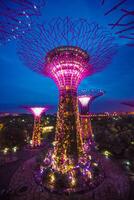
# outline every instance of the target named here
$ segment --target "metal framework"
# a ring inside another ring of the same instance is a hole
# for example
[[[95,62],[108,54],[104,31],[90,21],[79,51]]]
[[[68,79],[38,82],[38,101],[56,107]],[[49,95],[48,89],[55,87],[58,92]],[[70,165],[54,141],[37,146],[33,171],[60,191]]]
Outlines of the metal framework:
[[[45,3],[45,0],[4,0],[0,0],[0,40],[2,43],[8,41],[13,40],[11,39],[16,39],[20,37],[26,32],[31,29],[31,27],[33,23],[33,17],[36,16],[36,17],[41,15],[41,8],[44,7]]]
[[[84,19],[72,20],[68,17],[64,18],[57,18],[52,20],[48,23],[44,23],[39,25],[28,34],[25,35],[21,40],[18,48],[18,52],[19,56],[24,63],[26,65],[35,71],[46,75],[44,70],[45,60],[45,55],[51,50],[60,46],[72,46],[79,47],[87,52],[90,57],[90,63],[93,67],[92,72],[90,69],[90,74],[101,70],[111,63],[113,57],[117,50],[117,46],[115,43],[115,39],[112,34],[102,27],[96,23],[90,23]]]
[[[109,15],[114,14],[115,11],[119,11],[121,13],[118,19],[114,22],[108,24],[115,33],[115,34],[119,36],[119,38],[124,39],[127,41],[128,41],[127,46],[132,47],[134,47],[134,42],[133,44],[134,38],[134,10],[131,9],[133,8],[127,9],[124,8],[125,5],[124,4],[129,0],[120,0],[111,8],[107,11],[105,12],[104,16],[108,16]],[[101,3],[102,7],[105,3],[105,0],[102,0]]]

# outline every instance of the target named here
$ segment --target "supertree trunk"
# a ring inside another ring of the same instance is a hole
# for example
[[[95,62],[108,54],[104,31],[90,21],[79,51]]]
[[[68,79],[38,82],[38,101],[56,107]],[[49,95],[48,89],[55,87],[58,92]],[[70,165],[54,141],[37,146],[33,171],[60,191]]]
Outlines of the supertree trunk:
[[[71,90],[65,91],[67,92],[62,91],[60,92],[59,107],[57,117],[56,134],[55,139],[56,143],[54,151],[56,168],[60,171],[66,171],[75,166],[78,162],[80,156],[82,155],[83,151],[82,138],[81,133],[79,116],[78,111],[78,104],[77,95],[76,91]]]
[[[90,147],[94,147],[95,145],[94,141],[94,137],[91,124],[90,114],[89,109],[90,111],[90,106],[92,102],[93,101],[98,97],[102,96],[104,93],[104,91],[96,89],[92,89],[89,91],[81,91],[80,95],[78,97],[79,101],[80,115],[80,119],[82,131],[82,136],[84,144],[88,144],[89,145],[90,143]]]
[[[35,107],[23,106],[24,108],[31,112],[32,112],[32,113],[34,117],[34,124],[32,136],[32,142],[31,146],[33,147],[37,147],[40,146],[41,142],[41,114],[47,110],[48,108],[48,106],[44,107],[38,107],[40,106]]]
[[[80,115],[80,119],[82,131],[82,135],[83,141],[85,144],[87,141],[91,143],[93,142],[93,133],[91,124],[91,120],[89,115]]]
[[[40,121],[40,117],[36,116],[34,119],[34,125],[32,139],[32,147],[36,147],[40,146],[41,142],[41,132]]]

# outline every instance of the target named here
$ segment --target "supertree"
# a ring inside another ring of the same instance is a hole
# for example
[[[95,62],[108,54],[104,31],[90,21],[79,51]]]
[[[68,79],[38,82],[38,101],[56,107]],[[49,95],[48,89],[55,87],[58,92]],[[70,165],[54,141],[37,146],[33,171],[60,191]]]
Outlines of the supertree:
[[[76,176],[72,169],[82,169],[88,178],[91,178],[91,173],[89,169],[89,163],[84,155],[83,143],[82,139],[78,109],[77,88],[79,84],[84,78],[102,70],[104,68],[110,63],[116,51],[117,46],[114,42],[114,37],[106,30],[95,23],[90,23],[84,19],[76,20],[72,20],[67,17],[63,19],[59,18],[54,19],[50,23],[38,25],[30,34],[25,35],[19,44],[18,50],[18,54],[25,64],[33,70],[53,79],[59,89],[59,104],[57,116],[57,120],[55,138],[54,151],[52,155],[51,169],[63,175],[68,174],[72,170],[69,183],[74,187],[81,182],[75,180]]]
[[[2,43],[8,41],[13,40],[11,39],[16,39],[20,37],[27,31],[32,28],[31,27],[33,22],[33,17],[37,17],[37,16],[41,15],[41,8],[44,7],[45,3],[45,0],[4,0],[0,0],[0,40]]]
[[[90,111],[89,111],[91,103],[92,103],[96,98],[101,96],[104,95],[104,91],[97,89],[91,89],[93,90],[85,91],[84,90],[80,92],[78,98],[79,102],[80,118],[81,125],[82,129],[82,135],[84,143],[90,143],[90,144],[94,142],[93,139],[93,134],[91,125],[90,116]]]
[[[41,129],[40,125],[41,115],[43,112],[47,111],[48,107],[27,107],[27,109],[33,113],[34,117],[34,124],[32,138],[32,147],[36,147],[40,146],[41,142]]]

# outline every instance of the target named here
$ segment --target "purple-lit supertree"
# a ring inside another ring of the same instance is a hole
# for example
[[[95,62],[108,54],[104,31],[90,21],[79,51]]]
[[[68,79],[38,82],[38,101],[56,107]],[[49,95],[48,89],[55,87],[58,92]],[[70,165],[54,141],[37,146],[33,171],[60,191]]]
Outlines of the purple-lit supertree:
[[[2,43],[8,41],[13,40],[11,39],[16,39],[20,37],[31,28],[33,21],[33,17],[36,16],[36,17],[40,15],[41,13],[41,8],[44,7],[45,3],[45,0],[4,0],[0,0],[0,40]]]
[[[89,158],[87,163],[86,155],[84,156],[83,144],[80,125],[78,109],[77,89],[79,84],[84,78],[102,70],[104,68],[110,63],[116,51],[116,47],[113,36],[106,30],[97,24],[89,22],[83,19],[73,21],[67,17],[63,19],[59,18],[53,20],[47,24],[46,23],[39,25],[22,39],[19,45],[18,52],[20,57],[26,65],[33,70],[51,78],[54,80],[59,89],[59,106],[57,116],[54,151],[52,157],[51,169],[62,174],[69,174],[69,184],[74,188],[79,182],[76,177],[75,169],[82,169],[80,173],[84,173],[86,177],[91,178],[92,176],[90,169]],[[52,180],[55,181],[54,174],[52,174]],[[50,184],[52,184],[50,179]]]
[[[34,117],[34,124],[32,138],[32,144],[31,142],[32,147],[36,147],[40,146],[41,142],[41,128],[40,124],[41,116],[42,113],[47,111],[48,109],[48,107],[27,107],[27,109],[33,113]]]
[[[90,143],[90,144],[94,142],[93,139],[93,134],[91,124],[90,117],[90,113],[89,109],[91,104],[96,98],[101,96],[104,95],[104,91],[97,89],[93,89],[89,91],[81,91],[78,97],[79,102],[80,122],[81,122],[82,134],[83,140],[86,145],[86,143]]]

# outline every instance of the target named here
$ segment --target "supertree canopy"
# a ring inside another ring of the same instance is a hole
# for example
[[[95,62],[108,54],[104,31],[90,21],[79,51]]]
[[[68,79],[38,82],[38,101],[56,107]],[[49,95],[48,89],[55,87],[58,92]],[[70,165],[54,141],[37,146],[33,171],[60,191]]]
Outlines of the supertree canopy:
[[[79,93],[78,97],[79,103],[80,117],[80,121],[82,130],[82,134],[83,140],[85,144],[89,143],[92,144],[94,143],[93,136],[94,138],[93,133],[91,125],[90,114],[89,108],[93,100],[94,100],[98,97],[104,95],[104,91],[97,89],[93,89],[88,91],[84,90],[80,92]]]
[[[133,23],[134,25],[134,11],[133,6],[134,4],[130,4],[133,2],[130,0],[121,0],[113,1],[107,0],[109,1],[104,0],[100,0],[101,4],[101,5],[105,7],[105,3],[106,5],[107,3],[112,6],[107,10],[105,11],[104,16],[108,18],[110,21],[108,24],[109,28],[110,26],[112,30],[115,34],[118,37],[122,40],[125,40],[122,42],[125,42],[127,46],[132,47],[134,47],[134,28]],[[119,12],[118,16],[117,13],[117,12]],[[115,18],[116,15],[116,20]],[[111,3],[113,4],[110,4]]]
[[[47,186],[49,181],[49,186],[52,185],[51,177],[57,176],[53,172],[56,172],[66,176],[66,174],[70,177],[67,182],[71,187],[77,187],[80,183],[82,187],[85,187],[81,179],[81,184],[77,179],[77,174],[85,173],[85,181],[89,180],[93,176],[95,176],[93,170],[91,173],[91,156],[86,155],[83,147],[82,134],[80,125],[78,109],[77,88],[80,82],[86,77],[96,72],[100,71],[110,63],[116,51],[116,46],[114,42],[114,39],[110,33],[95,23],[90,23],[87,21],[82,19],[74,21],[68,18],[63,19],[59,18],[53,20],[47,24],[42,24],[28,34],[24,36],[19,44],[18,52],[20,57],[27,66],[40,73],[53,79],[59,88],[59,106],[57,116],[57,120],[55,137],[54,150],[51,159],[51,169],[49,173],[48,179],[50,178],[46,184],[46,175],[43,180]],[[63,187],[67,187],[64,182]],[[54,183],[55,178],[52,178]]]
[[[31,28],[33,21],[33,17],[36,16],[36,17],[40,15],[41,13],[41,9],[45,4],[45,0],[4,0],[0,0],[0,41],[3,42],[9,41],[13,39],[16,39],[20,37],[26,32],[31,29]]]
[[[31,30],[31,32],[23,37],[19,46],[18,52],[23,62],[34,71],[47,75],[44,69],[45,63],[45,55],[51,50],[60,46],[71,46],[78,47],[82,49],[87,52],[90,57],[90,64],[93,66],[91,71],[88,70],[89,74],[91,74],[95,72],[100,71],[112,61],[113,56],[116,52],[117,45],[114,44],[115,39],[110,32],[106,29],[100,26],[96,23],[90,23],[83,19],[76,20],[72,20],[68,17],[64,18],[57,18],[52,20],[48,23],[43,23],[45,24],[38,25],[36,29]]]
[[[28,110],[29,110],[33,113],[34,117],[34,125],[32,137],[32,147],[36,147],[40,146],[41,142],[41,129],[40,124],[41,114],[47,110],[49,108],[47,107],[29,107]]]

